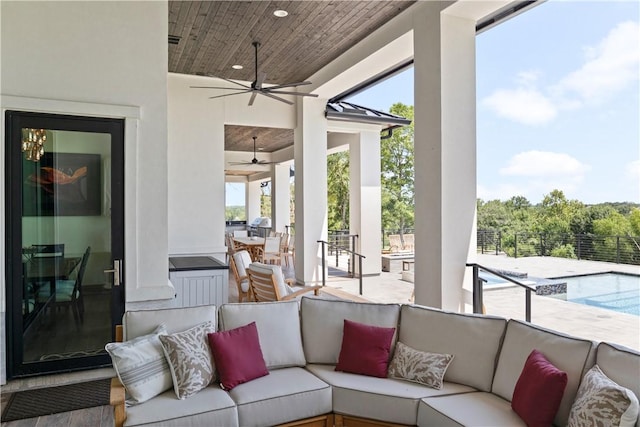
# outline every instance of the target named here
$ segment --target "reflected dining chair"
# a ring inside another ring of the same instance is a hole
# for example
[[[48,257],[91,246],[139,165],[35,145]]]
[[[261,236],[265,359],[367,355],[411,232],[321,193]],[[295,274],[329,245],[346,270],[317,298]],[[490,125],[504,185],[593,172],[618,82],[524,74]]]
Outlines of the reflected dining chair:
[[[323,287],[318,285],[314,286],[292,287],[295,282],[295,279],[285,279],[280,265],[265,264],[258,262],[254,262],[248,267],[247,271],[254,300],[258,302],[283,301],[295,299],[300,296],[306,293],[312,292],[316,295],[319,295],[319,290]]]
[[[75,279],[65,280],[55,280],[55,298],[51,299],[51,288],[48,286],[44,286],[39,289],[36,295],[37,302],[45,304],[50,301],[52,314],[59,307],[72,308],[74,319],[77,324],[84,322],[84,303],[82,285],[87,264],[92,247],[88,246],[80,262],[80,266],[77,272]]]

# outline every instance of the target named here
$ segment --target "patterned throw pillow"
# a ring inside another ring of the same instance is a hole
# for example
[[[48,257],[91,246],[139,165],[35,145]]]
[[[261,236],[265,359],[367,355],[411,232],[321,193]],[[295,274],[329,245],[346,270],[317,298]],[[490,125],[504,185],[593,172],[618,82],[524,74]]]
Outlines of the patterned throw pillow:
[[[597,426],[595,425],[610,426],[631,427],[635,425],[638,416],[639,406],[638,400],[633,392],[619,385],[607,377],[601,370],[597,364],[584,375],[571,409],[568,422],[568,427]]]
[[[212,322],[206,322],[182,332],[169,335],[161,335],[159,338],[169,365],[176,395],[180,399],[184,399],[207,387],[215,378],[214,364],[208,341],[207,334],[215,332],[215,328]]]
[[[141,403],[171,388],[172,377],[158,336],[168,333],[165,326],[161,325],[151,334],[140,336],[127,342],[108,343],[105,347],[106,351],[110,354],[114,368],[120,381],[124,385],[128,395],[127,404],[132,405]]]
[[[419,383],[438,390],[442,388],[444,375],[447,369],[454,357],[453,355],[424,352],[415,349],[398,341],[393,358],[389,366],[388,376],[392,378],[397,378]]]

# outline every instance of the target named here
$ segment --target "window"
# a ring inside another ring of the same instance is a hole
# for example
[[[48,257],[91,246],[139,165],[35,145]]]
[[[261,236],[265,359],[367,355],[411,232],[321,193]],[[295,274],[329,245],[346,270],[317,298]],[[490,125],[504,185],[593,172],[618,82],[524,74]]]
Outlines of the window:
[[[227,182],[225,185],[226,200],[225,207],[225,221],[246,221],[246,184],[244,183]]]

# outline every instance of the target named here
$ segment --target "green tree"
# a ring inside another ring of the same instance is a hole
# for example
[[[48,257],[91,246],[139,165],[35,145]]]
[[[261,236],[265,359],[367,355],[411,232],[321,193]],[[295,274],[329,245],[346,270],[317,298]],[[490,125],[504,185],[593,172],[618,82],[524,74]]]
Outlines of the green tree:
[[[382,224],[384,230],[399,230],[401,234],[406,230],[414,227],[415,196],[414,191],[414,127],[413,123],[414,107],[399,103],[391,105],[390,113],[398,115],[412,120],[410,125],[394,130],[391,138],[381,140],[381,147]]]
[[[327,180],[328,226],[329,230],[349,230],[349,151],[342,151],[327,156]]]

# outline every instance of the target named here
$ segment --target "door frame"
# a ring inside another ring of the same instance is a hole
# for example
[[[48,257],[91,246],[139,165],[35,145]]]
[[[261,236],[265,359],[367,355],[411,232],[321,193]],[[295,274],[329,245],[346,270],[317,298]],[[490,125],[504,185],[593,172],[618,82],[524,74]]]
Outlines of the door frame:
[[[15,110],[6,110],[4,115],[5,133],[5,244],[6,322],[6,363],[7,378],[101,367],[111,365],[111,358],[106,354],[49,361],[42,361],[23,363],[23,345],[22,334],[23,322],[21,306],[22,302],[22,286],[10,286],[11,283],[21,283],[22,267],[22,152],[20,146],[14,142],[20,140],[22,127],[88,132],[111,133],[111,234],[112,258],[124,261],[124,229],[125,217],[124,194],[124,160],[125,118],[113,118],[32,112]],[[125,292],[123,283],[118,287],[112,287],[111,296],[111,333],[114,340],[115,325],[120,323],[125,307]]]

